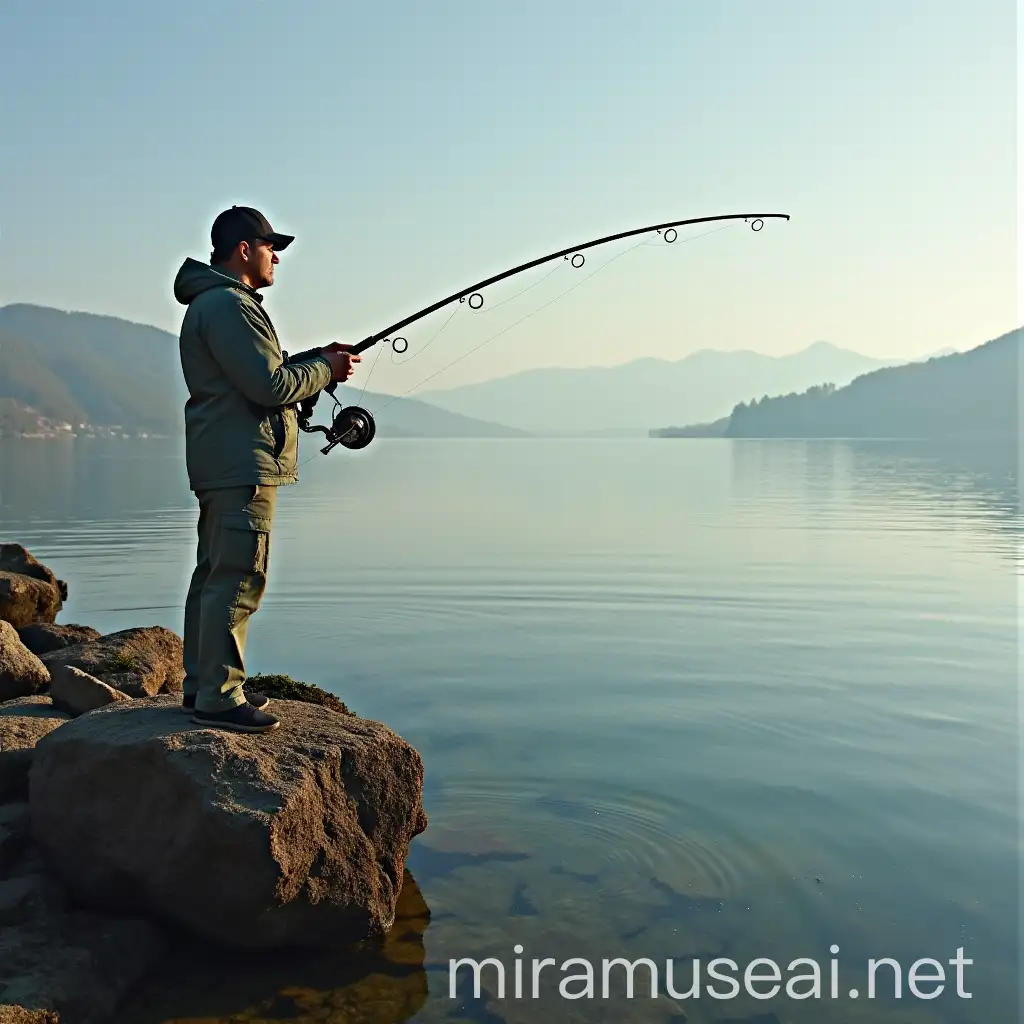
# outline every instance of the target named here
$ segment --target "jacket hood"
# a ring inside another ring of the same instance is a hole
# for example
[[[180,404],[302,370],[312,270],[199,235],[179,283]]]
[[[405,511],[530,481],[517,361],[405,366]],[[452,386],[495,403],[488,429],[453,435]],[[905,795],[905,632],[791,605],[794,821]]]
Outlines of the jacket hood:
[[[187,258],[179,269],[174,281],[173,291],[175,299],[183,305],[188,305],[204,292],[220,287],[239,288],[251,293],[259,300],[258,294],[244,284],[236,277],[228,272],[192,258]]]

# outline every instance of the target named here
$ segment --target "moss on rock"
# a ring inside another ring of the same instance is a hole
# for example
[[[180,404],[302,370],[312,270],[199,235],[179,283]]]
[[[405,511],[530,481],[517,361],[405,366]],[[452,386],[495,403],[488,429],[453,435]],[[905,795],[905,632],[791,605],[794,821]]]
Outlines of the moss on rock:
[[[301,701],[320,705],[345,715],[355,715],[346,705],[335,696],[312,684],[295,680],[285,674],[262,674],[248,677],[246,682],[248,687],[271,698]]]

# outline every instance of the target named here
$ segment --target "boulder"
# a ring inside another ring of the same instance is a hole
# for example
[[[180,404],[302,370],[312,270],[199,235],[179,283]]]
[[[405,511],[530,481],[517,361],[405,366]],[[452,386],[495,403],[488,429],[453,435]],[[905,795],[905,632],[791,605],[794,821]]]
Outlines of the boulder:
[[[274,701],[282,726],[272,733],[249,735],[195,726],[171,695],[140,702],[114,703],[71,721],[38,743],[30,776],[31,828],[54,870],[83,906],[115,913],[150,915],[172,921],[219,944],[238,947],[331,946],[386,935],[393,922],[410,841],[428,825],[422,803],[423,765],[418,751],[383,724],[296,701]]]
[[[13,626],[7,621],[0,619],[0,702],[31,695],[39,692],[48,686],[50,679],[49,671],[39,658],[25,647]]]
[[[180,692],[184,676],[182,640],[177,634],[161,626],[131,628],[104,635],[98,639],[62,648],[43,655],[41,661],[52,673],[58,665],[74,666],[131,697],[141,698],[161,693]]]
[[[167,949],[167,939],[153,923],[139,919],[107,917],[84,911],[63,912],[44,909],[46,905],[37,903],[33,914],[21,924],[0,927],[0,999],[26,1011],[48,1011],[69,1024],[108,1024],[117,1019],[116,1010],[129,991],[159,964]],[[32,1021],[38,1018],[13,1016],[11,1021]]]
[[[92,627],[75,624],[36,623],[17,630],[21,641],[28,649],[38,656],[72,645],[88,642],[99,638],[102,634]]]
[[[131,701],[131,697],[101,681],[72,665],[61,664],[54,667],[49,693],[53,706],[76,717],[116,701]]]
[[[0,1000],[0,1021],[56,1021],[110,1024],[126,995],[162,960],[168,943],[157,925],[138,919],[109,918],[73,907],[66,888],[53,873],[43,850],[30,839],[30,808],[25,802],[0,805]],[[12,860],[6,853],[12,845],[3,836],[17,838]]]
[[[40,563],[21,544],[5,543],[0,545],[0,620],[5,620],[18,629],[39,622],[53,623],[67,596],[67,583],[56,578],[52,571]]]
[[[26,796],[28,791],[28,774],[37,741],[59,726],[70,721],[72,716],[53,707],[48,696],[36,695],[17,699],[0,704],[0,802]]]
[[[13,862],[6,856],[0,870],[0,1003],[0,1021],[57,1021],[60,1017],[68,1024],[110,1024],[129,990],[133,988],[164,959],[168,942],[157,925],[143,920],[106,917],[74,907],[66,888],[54,874],[43,850],[30,839],[30,808],[25,802],[0,804],[0,832],[17,838],[20,855],[15,850]],[[0,848],[11,846],[0,837]]]

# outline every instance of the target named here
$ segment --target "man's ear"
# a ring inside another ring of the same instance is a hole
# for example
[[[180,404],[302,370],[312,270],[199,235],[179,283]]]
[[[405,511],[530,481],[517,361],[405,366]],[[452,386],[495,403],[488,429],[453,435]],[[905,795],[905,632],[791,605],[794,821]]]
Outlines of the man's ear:
[[[251,252],[251,247],[247,241],[243,241],[239,243],[237,251],[242,262],[248,262]]]

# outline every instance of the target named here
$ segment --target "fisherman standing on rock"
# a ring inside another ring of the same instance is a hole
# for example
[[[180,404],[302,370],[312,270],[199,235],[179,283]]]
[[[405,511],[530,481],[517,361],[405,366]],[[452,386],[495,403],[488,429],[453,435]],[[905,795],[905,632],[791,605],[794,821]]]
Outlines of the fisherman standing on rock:
[[[190,396],[185,406],[186,465],[190,486],[199,504],[197,557],[185,604],[183,705],[197,724],[245,732],[265,732],[278,728],[280,720],[264,711],[268,697],[245,691],[244,649],[250,617],[257,611],[266,587],[270,542],[278,488],[298,481],[298,429],[294,405],[317,394],[332,382],[347,382],[360,358],[342,344],[333,344],[299,361],[287,362],[259,290],[274,284],[274,267],[294,236],[277,233],[258,210],[235,206],[216,217],[211,232],[213,251],[208,265],[188,257],[174,279],[174,297],[187,308],[180,331],[180,361]]]

